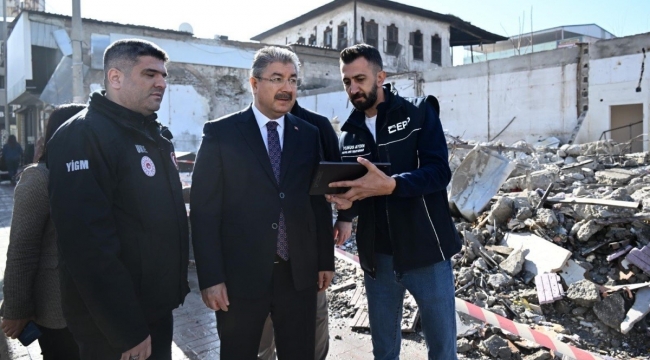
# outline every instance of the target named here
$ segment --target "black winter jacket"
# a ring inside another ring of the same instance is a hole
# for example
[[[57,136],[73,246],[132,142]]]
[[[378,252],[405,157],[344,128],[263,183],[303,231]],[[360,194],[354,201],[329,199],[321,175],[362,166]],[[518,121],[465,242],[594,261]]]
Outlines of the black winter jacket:
[[[391,173],[397,184],[394,192],[390,196],[372,197],[356,202],[350,210],[339,213],[338,220],[351,221],[354,216],[359,215],[356,239],[362,268],[374,278],[375,272],[375,209],[380,206],[385,208],[390,242],[394,258],[395,271],[402,272],[431,265],[450,258],[460,250],[461,244],[449,211],[446,188],[451,178],[446,141],[438,115],[426,101],[419,108],[398,95],[389,85],[384,85],[386,120],[383,126],[377,129],[376,142],[365,124],[365,114],[355,109],[343,126],[340,144],[342,161],[354,162],[360,156],[375,162],[391,162]]]
[[[290,113],[309,123],[317,127],[319,132],[321,148],[323,152],[323,161],[336,162],[341,161],[338,143],[338,137],[330,122],[326,117],[299,106],[297,100]]]
[[[89,107],[65,123],[48,142],[49,191],[52,216],[58,234],[61,284],[64,316],[72,330],[93,324],[102,332],[113,347],[125,351],[145,340],[149,333],[148,324],[167,315],[182,302],[189,291],[187,276],[189,235],[186,212],[170,132],[155,120],[155,114],[146,118],[107,99],[101,92],[93,93]]]

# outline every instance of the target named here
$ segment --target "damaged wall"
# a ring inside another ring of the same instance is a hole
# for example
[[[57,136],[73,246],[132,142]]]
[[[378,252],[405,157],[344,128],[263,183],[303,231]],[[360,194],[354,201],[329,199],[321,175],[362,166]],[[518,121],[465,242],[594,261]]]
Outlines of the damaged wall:
[[[597,42],[591,45],[589,49],[591,59],[589,63],[590,68],[589,85],[589,111],[576,141],[583,142],[597,140],[603,131],[611,130],[611,106],[642,104],[643,110],[643,134],[648,133],[648,126],[650,110],[650,71],[646,62],[646,68],[641,79],[642,64],[647,61],[641,49],[649,50],[650,34],[638,35]],[[648,151],[647,142],[644,142],[644,149]],[[641,91],[637,93],[636,88],[640,85]],[[646,136],[644,140],[648,140]]]
[[[452,135],[478,141],[493,140],[503,130],[496,140],[501,140],[508,144],[521,140],[533,143],[553,135],[564,142],[569,140],[578,122],[578,96],[588,96],[587,116],[580,130],[576,141],[581,143],[598,140],[602,132],[611,128],[610,106],[643,104],[643,133],[650,131],[648,124],[650,111],[650,70],[643,73],[640,92],[636,92],[641,74],[641,65],[644,61],[642,50],[650,41],[650,32],[630,37],[599,41],[589,45],[588,78],[584,80],[585,71],[578,72],[578,65],[581,54],[578,47],[560,49],[474,64],[390,77],[388,79],[403,96],[415,96],[423,94],[435,95],[440,101],[442,126]],[[335,99],[347,99],[342,87],[330,89],[339,95],[326,95],[323,91],[302,93],[303,97],[316,104],[315,110],[324,114],[336,114],[344,122],[350,109],[340,104],[330,103]],[[649,144],[644,141],[645,151]],[[588,83],[583,90],[583,83]]]

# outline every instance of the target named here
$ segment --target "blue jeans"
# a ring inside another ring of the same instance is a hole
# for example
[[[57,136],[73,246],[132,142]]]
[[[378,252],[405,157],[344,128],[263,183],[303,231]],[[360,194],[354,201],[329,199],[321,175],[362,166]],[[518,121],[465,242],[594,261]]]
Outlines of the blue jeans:
[[[374,356],[375,360],[390,360],[399,359],[401,343],[401,327],[403,304],[405,290],[409,291],[417,303],[420,310],[421,323],[428,350],[428,359],[449,360],[457,359],[456,350],[456,330],[455,297],[453,274],[451,264],[448,260],[429,266],[412,270],[402,273],[398,273],[393,270],[393,257],[388,255],[375,254],[377,269],[375,280],[366,273],[364,279],[368,304],[368,310]]]

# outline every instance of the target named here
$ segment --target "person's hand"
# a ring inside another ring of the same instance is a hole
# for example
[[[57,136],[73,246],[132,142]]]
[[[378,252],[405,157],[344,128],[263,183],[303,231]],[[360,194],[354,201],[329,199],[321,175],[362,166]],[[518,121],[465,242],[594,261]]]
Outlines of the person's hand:
[[[345,210],[349,209],[352,205],[352,201],[346,199],[337,195],[333,195],[329,194],[325,196],[327,201],[334,204],[336,209],[339,210]]]
[[[329,286],[334,276],[334,271],[319,271],[318,276],[318,288],[319,288],[318,292],[321,292],[326,290]]]
[[[202,299],[206,306],[211,309],[217,311],[222,310],[227,312],[228,310],[229,302],[225,283],[221,283],[211,287],[201,290]]]
[[[24,328],[31,319],[3,319],[0,326],[5,335],[10,338],[15,339],[19,336]]]
[[[151,347],[151,336],[148,336],[145,340],[133,348],[123,353],[122,354],[120,360],[144,360],[150,357],[152,352]]]
[[[335,195],[351,201],[361,200],[373,196],[389,195],[394,191],[396,184],[395,179],[387,175],[368,160],[358,156],[357,161],[366,167],[368,171],[363,177],[350,181],[342,181],[330,183],[328,187],[351,187],[345,194]]]
[[[344,221],[336,221],[333,231],[334,235],[335,245],[339,246],[343,244],[346,240],[350,238],[352,229],[352,223]]]

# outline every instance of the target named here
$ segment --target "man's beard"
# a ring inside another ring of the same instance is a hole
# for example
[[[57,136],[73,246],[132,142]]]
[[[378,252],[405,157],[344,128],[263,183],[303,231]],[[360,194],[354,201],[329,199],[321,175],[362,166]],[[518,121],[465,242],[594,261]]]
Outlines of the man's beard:
[[[373,88],[371,89],[370,93],[366,94],[366,99],[362,102],[356,102],[355,100],[363,96],[361,93],[357,94],[351,101],[353,105],[357,110],[361,111],[365,111],[373,107],[377,100],[377,93],[379,87],[375,84],[373,84]]]

